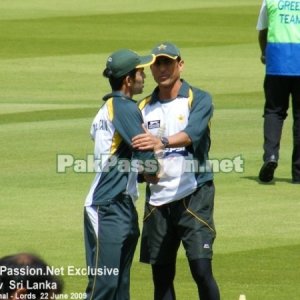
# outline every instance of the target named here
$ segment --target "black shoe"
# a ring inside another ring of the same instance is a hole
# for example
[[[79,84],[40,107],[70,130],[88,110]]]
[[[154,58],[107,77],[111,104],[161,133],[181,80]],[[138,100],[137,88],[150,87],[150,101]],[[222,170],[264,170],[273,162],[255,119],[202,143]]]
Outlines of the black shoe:
[[[275,160],[272,160],[265,162],[261,168],[260,172],[259,173],[259,177],[260,181],[264,182],[268,182],[272,181],[272,180],[274,176],[274,172],[278,165],[277,161]]]

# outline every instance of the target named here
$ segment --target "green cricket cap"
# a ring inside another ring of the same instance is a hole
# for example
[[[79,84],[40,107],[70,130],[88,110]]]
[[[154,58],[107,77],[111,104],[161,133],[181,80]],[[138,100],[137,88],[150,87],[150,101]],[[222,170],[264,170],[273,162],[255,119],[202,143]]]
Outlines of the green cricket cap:
[[[168,57],[172,59],[176,59],[181,56],[179,48],[174,44],[168,42],[164,42],[164,43],[159,44],[152,49],[152,55],[153,53],[156,57],[160,56],[164,56]]]
[[[156,56],[152,55],[142,56],[139,55],[135,52],[131,50],[127,49],[121,49],[111,54],[108,58],[106,64],[107,69],[109,69],[111,75],[115,78],[119,78],[123,76],[133,70],[137,68],[142,68],[151,65],[154,61]]]

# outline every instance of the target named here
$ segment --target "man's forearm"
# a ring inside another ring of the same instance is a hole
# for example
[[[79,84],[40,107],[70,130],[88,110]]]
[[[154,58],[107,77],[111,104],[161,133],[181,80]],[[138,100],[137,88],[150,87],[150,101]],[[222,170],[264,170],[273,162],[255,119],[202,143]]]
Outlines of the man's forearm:
[[[152,135],[151,133],[147,132],[143,134],[140,134],[134,137],[132,142],[132,146],[134,149],[143,150],[152,150],[156,151],[160,150],[164,148],[164,144],[162,143],[160,138]],[[168,139],[169,143],[166,148],[184,147],[190,145],[192,141],[191,140],[188,134],[184,132],[179,132],[175,134],[170,136],[165,137]]]
[[[265,52],[267,43],[267,39],[268,29],[263,29],[265,30],[260,30],[258,36],[259,45],[261,50],[261,60],[264,64],[265,62]]]
[[[190,145],[192,141],[191,140],[189,136],[184,132],[180,132],[171,136],[167,137],[169,141],[169,146],[170,148],[183,147]]]

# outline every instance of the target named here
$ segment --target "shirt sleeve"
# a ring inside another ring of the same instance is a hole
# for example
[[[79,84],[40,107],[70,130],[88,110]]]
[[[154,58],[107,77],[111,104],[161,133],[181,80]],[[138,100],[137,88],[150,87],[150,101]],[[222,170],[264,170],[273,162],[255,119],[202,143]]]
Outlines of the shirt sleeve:
[[[189,118],[187,126],[183,131],[189,136],[192,141],[193,145],[197,147],[200,142],[202,138],[207,132],[208,126],[213,113],[213,109],[212,100],[210,94],[199,90],[194,90],[194,98],[192,104]]]
[[[131,148],[132,138],[137,135],[145,132],[142,126],[143,122],[142,115],[135,102],[127,100],[121,100],[114,104],[114,114],[112,122],[116,130],[120,135],[125,143]],[[139,159],[143,161],[150,159],[154,159],[154,155],[152,151],[135,151],[132,149],[134,158]]]
[[[257,25],[256,28],[258,30],[263,30],[267,28],[268,28],[268,19],[267,10],[266,1],[264,0],[263,1],[260,12],[258,19]]]

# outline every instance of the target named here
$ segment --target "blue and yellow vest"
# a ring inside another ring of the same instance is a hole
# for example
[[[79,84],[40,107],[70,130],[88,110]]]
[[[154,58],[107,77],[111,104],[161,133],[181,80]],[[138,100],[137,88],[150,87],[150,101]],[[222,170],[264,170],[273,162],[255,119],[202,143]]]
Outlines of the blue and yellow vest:
[[[300,0],[291,1],[281,0],[266,0],[268,16],[268,33],[266,53],[266,74],[273,75],[296,76],[300,76]]]

